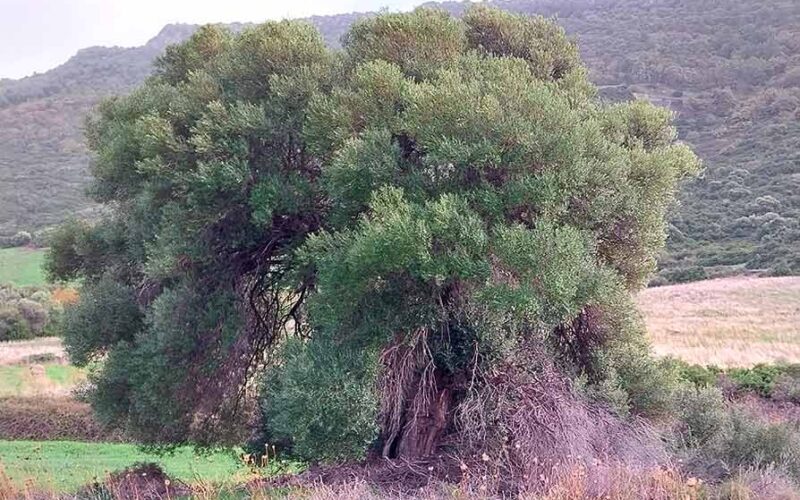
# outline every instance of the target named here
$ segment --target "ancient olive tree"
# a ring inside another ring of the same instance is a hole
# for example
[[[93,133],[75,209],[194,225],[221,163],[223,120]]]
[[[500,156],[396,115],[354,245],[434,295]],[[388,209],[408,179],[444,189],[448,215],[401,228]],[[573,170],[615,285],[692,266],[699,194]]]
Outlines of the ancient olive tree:
[[[459,19],[434,10],[382,15],[357,22],[343,40],[343,51],[330,51],[312,26],[295,22],[271,22],[234,34],[213,25],[200,29],[188,42],[168,49],[150,80],[130,95],[105,102],[87,128],[95,158],[93,197],[109,206],[105,217],[94,225],[72,224],[56,235],[48,264],[53,277],[85,280],[80,303],[68,314],[65,345],[78,364],[98,361],[90,397],[100,417],[152,442],[221,439],[250,408],[257,385],[266,435],[311,459],[362,456],[368,450],[388,457],[429,455],[445,442],[487,450],[523,439],[548,410],[563,415],[560,400],[590,401],[640,415],[657,412],[666,400],[629,296],[646,282],[665,238],[665,215],[680,180],[700,167],[694,154],[677,140],[669,112],[642,102],[609,105],[598,101],[572,41],[552,22],[478,7]]]

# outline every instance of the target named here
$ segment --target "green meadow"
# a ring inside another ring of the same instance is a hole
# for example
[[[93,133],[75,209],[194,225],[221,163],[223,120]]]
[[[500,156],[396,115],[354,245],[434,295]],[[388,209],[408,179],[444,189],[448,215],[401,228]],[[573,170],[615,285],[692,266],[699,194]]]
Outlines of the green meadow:
[[[0,469],[11,482],[21,486],[27,484],[46,491],[67,493],[76,491],[83,486],[104,478],[113,471],[118,471],[137,463],[150,462],[159,464],[170,477],[189,483],[200,481],[221,485],[241,484],[255,473],[243,465],[234,451],[218,451],[199,455],[190,447],[179,448],[168,454],[161,454],[145,451],[133,444],[107,443],[88,443],[64,441],[0,441]]]
[[[7,248],[5,249],[0,249],[0,284],[6,284],[11,283],[18,286],[41,285],[45,283],[45,277],[43,265],[45,249],[14,248]]]

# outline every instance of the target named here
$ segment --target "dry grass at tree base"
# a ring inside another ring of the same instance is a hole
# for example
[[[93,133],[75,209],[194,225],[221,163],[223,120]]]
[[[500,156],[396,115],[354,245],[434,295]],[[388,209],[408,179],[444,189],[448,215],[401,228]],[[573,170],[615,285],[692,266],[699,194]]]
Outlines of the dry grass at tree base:
[[[587,499],[642,500],[698,500],[706,497],[705,486],[699,480],[684,477],[673,469],[658,469],[647,472],[617,467],[608,467],[600,465],[602,477],[584,467],[568,467],[556,476],[552,476],[553,481],[546,494],[524,491],[513,497],[522,500],[576,500]],[[490,499],[501,497],[488,494],[484,478],[467,476],[457,484],[433,480],[421,488],[411,491],[393,491],[377,487],[373,481],[357,476],[350,476],[336,483],[308,482],[299,484],[288,489],[284,495],[276,494],[276,490],[257,484],[248,485],[249,498],[301,498],[311,500],[379,500],[383,499],[444,500]]]
[[[670,355],[692,363],[725,367],[751,366],[757,363],[800,362],[800,277],[753,278],[749,277],[734,277],[646,289],[638,296],[638,302],[647,324],[647,328],[656,354],[661,356]]]
[[[158,465],[146,463],[108,474],[76,490],[76,494],[65,494],[50,490],[44,490],[31,481],[21,484],[11,479],[0,465],[0,500],[65,500],[71,498],[85,500],[159,500],[189,498],[201,500],[224,499],[274,500],[281,499],[332,500],[457,500],[498,498],[487,494],[478,482],[463,482],[456,484],[434,481],[413,492],[386,491],[359,477],[352,477],[335,484],[312,482],[290,487],[270,486],[261,479],[237,485],[225,485],[200,479],[190,484],[167,474]],[[600,492],[592,495],[589,490],[597,490],[597,483],[585,468],[578,467],[564,471],[551,486],[547,495],[523,493],[515,497],[521,500],[698,500],[722,499],[751,500],[788,500],[798,498],[797,492],[785,477],[771,469],[741,471],[720,485],[708,485],[694,478],[683,476],[674,469],[664,468],[645,473],[624,468],[605,468]]]
[[[453,484],[436,481],[412,492],[387,491],[359,477],[351,477],[344,481],[333,484],[310,482],[290,487],[270,486],[261,479],[237,486],[202,481],[189,484],[166,474],[158,467],[151,464],[142,464],[101,478],[77,490],[77,497],[39,488],[32,482],[21,484],[10,479],[7,473],[0,466],[0,500],[24,499],[37,500],[76,498],[86,499],[159,500],[178,498],[211,499],[246,499],[257,500],[299,498],[307,500],[457,500],[498,498],[487,494],[478,481]],[[590,495],[589,490],[597,490],[597,485],[584,468],[571,468],[560,476],[546,495],[522,493],[516,497],[522,500],[573,500],[586,499],[641,500],[698,500],[708,497],[704,483],[691,478],[685,478],[673,470],[663,469],[646,473],[620,468],[605,469],[600,493]],[[740,491],[746,494],[752,493],[752,486],[742,480]],[[748,495],[736,498],[760,498]],[[793,498],[785,496],[774,496],[770,498]]]

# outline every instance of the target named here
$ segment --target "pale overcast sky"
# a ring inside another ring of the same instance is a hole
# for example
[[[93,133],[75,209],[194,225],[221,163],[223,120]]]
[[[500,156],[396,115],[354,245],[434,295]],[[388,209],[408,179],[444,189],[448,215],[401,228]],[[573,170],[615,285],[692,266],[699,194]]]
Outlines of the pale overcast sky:
[[[79,49],[91,46],[140,46],[156,34],[167,23],[260,22],[270,19],[292,18],[352,12],[374,11],[383,8],[394,10],[409,10],[425,0],[153,0],[0,0],[0,78],[19,78],[37,72],[43,72],[64,62]]]

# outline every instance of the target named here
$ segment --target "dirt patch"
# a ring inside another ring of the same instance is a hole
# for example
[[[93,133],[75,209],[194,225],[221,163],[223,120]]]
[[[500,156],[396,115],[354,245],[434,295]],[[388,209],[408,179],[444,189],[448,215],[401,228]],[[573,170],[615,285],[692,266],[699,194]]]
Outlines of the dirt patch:
[[[409,495],[431,485],[440,483],[457,484],[463,480],[465,471],[461,466],[462,462],[454,457],[447,455],[440,455],[429,458],[412,461],[399,459],[374,458],[361,463],[320,466],[313,466],[301,474],[290,474],[268,479],[258,479],[248,484],[248,489],[255,490],[294,487],[303,488],[322,485],[333,486],[341,486],[357,482],[365,483],[387,495]]]
[[[47,440],[108,441],[119,442],[124,440],[120,432],[110,432],[102,428],[95,420],[89,405],[69,398],[52,398],[37,397],[33,398],[0,398],[0,439],[11,440]]]
[[[78,498],[108,498],[150,500],[158,500],[186,496],[191,494],[191,490],[185,483],[169,478],[158,465],[151,463],[138,464],[119,472],[112,473],[104,482],[92,484],[82,489],[78,494]]]

